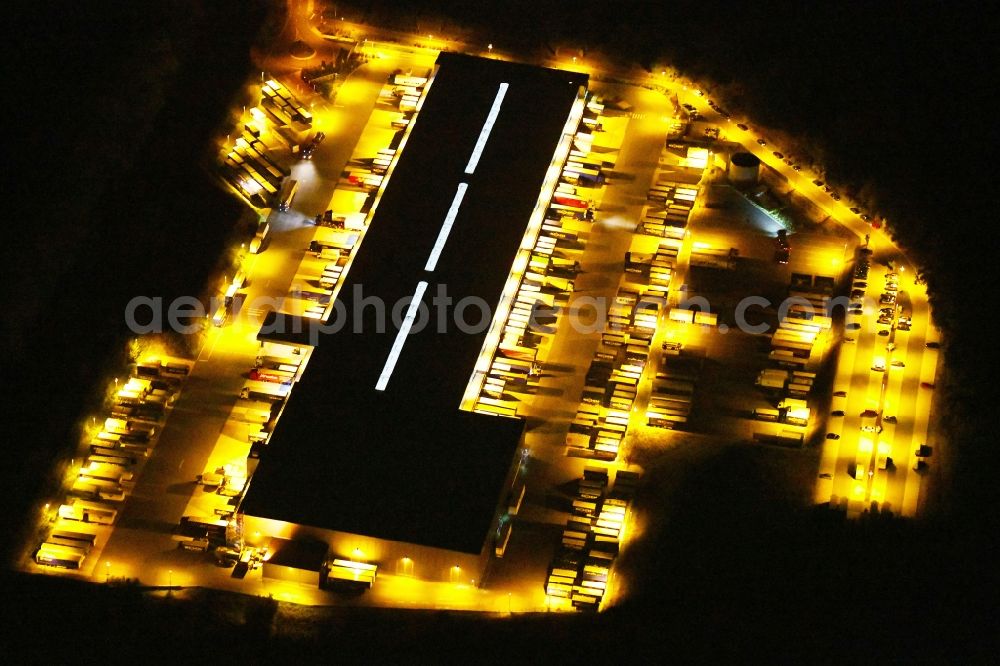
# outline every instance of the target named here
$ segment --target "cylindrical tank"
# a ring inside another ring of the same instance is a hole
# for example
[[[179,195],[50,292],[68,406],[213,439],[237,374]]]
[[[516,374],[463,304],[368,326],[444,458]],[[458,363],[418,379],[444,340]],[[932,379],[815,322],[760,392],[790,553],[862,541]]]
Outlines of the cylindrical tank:
[[[760,161],[757,157],[750,153],[746,152],[736,152],[731,156],[730,161],[729,178],[732,183],[741,185],[754,184],[758,181]]]

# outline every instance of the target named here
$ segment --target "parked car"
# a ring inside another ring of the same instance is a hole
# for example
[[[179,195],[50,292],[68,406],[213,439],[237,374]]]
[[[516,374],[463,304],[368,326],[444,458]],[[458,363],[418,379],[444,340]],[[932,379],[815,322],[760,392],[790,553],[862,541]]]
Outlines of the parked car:
[[[836,440],[840,439],[840,435],[836,433],[826,433],[826,439],[835,440]]]
[[[843,417],[845,413],[844,412],[843,410],[835,410],[831,412],[831,416],[838,417]]]
[[[935,384],[930,382],[921,382],[920,385],[923,388],[931,389],[935,388]]]
[[[762,138],[759,138],[756,140],[759,145],[764,146],[766,145],[766,141]]]
[[[940,347],[940,343],[934,341],[930,341],[925,343],[925,347],[927,348],[934,349],[939,349]]]
[[[846,397],[847,393],[846,391],[836,391],[833,393],[834,397]]]
[[[747,131],[749,129],[747,125],[743,123],[737,123],[737,127],[743,131]]]

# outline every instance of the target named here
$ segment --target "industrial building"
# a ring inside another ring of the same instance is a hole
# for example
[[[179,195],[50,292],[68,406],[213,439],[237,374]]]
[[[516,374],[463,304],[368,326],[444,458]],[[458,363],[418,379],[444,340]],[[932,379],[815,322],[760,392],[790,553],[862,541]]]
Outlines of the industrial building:
[[[518,472],[524,420],[472,412],[467,394],[479,359],[491,350],[517,253],[534,218],[541,222],[586,102],[587,75],[443,52],[439,58],[400,144],[401,150],[371,208],[367,227],[335,296],[344,306],[336,332],[322,332],[319,323],[272,314],[258,336],[264,347],[294,347],[309,363],[295,382],[274,431],[252,453],[249,485],[237,511],[246,540],[275,540],[287,554],[289,539],[327,545],[327,574],[335,579],[371,581],[378,571],[433,580],[478,584],[494,552],[494,542]],[[453,304],[476,297],[490,306],[491,325],[461,330],[449,316],[443,327],[433,300],[444,287]],[[376,307],[355,308],[357,295],[386,303],[384,322]],[[301,558],[287,557],[271,570],[288,572]],[[311,572],[317,558],[314,548],[307,559]],[[394,322],[389,314],[395,304],[400,317]]]

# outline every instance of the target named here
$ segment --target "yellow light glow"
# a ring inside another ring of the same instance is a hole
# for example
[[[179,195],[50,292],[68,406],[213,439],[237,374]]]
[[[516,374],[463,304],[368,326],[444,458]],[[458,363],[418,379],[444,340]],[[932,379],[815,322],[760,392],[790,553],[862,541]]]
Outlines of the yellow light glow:
[[[243,178],[245,179],[241,179],[241,187],[251,196],[255,195],[261,191],[262,186],[254,180],[247,178]]]
[[[789,409],[788,414],[789,417],[806,420],[809,418],[810,412],[809,408],[803,408],[799,408]]]

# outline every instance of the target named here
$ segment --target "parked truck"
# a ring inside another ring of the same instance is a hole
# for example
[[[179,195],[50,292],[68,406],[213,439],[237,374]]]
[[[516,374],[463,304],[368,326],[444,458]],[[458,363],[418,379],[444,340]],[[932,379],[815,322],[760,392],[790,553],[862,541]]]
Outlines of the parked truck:
[[[269,235],[270,227],[269,223],[265,221],[258,229],[249,246],[249,252],[252,254],[257,254],[263,251],[263,246]]]
[[[278,204],[277,207],[279,211],[288,211],[292,204],[295,195],[298,189],[298,181],[292,179],[288,179],[283,183],[277,199]]]
[[[35,554],[35,560],[37,564],[42,565],[76,570],[80,568],[85,558],[86,554],[82,549],[68,546],[50,543],[47,542],[42,544]]]
[[[109,525],[113,523],[117,516],[117,509],[102,502],[86,500],[75,498],[69,498],[65,504],[61,505],[58,512],[60,517],[70,520]]]
[[[93,461],[80,471],[79,478],[86,478],[110,481],[120,484],[132,481],[134,477],[133,473],[115,465],[111,465]]]

